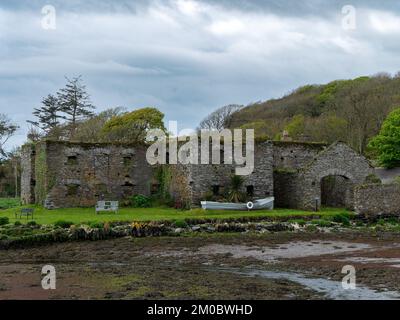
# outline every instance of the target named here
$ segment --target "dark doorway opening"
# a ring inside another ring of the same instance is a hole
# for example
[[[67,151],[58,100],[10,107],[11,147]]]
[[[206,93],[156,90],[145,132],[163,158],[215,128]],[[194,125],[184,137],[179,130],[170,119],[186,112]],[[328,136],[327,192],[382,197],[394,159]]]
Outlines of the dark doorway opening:
[[[343,208],[347,208],[351,209],[353,206],[353,197],[354,185],[351,180],[344,176],[334,175],[330,175],[321,179],[321,205],[325,207]]]

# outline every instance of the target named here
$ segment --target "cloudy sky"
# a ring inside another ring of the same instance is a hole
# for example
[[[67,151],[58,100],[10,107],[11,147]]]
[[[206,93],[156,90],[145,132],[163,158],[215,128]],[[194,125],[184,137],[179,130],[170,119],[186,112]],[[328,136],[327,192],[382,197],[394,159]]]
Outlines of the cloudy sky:
[[[32,109],[40,104],[41,98],[63,86],[65,82],[64,76],[82,75],[98,111],[118,105],[131,109],[154,105],[164,112],[167,120],[177,120],[180,128],[193,128],[209,112],[221,106],[232,103],[246,104],[256,101],[279,97],[301,85],[374,74],[383,71],[393,74],[400,70],[400,1],[394,0],[377,1],[267,0],[141,0],[137,1],[121,0],[1,0],[0,8],[0,113],[5,113],[21,126],[17,134],[8,144],[9,148],[24,141],[27,128],[25,121],[31,118]],[[45,5],[54,6],[56,15],[54,30],[51,17],[42,10]],[[351,5],[356,11],[349,10],[346,6]]]

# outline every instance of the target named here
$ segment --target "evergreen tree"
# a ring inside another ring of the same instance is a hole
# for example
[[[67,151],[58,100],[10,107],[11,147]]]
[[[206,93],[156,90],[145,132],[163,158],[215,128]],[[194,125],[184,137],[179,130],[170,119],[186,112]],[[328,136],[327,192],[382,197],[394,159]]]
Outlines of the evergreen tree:
[[[56,127],[60,124],[60,119],[64,119],[66,118],[60,115],[59,116],[60,108],[57,98],[53,95],[49,94],[47,97],[42,100],[42,107],[34,109],[33,115],[37,118],[37,121],[33,121],[29,120],[27,122],[37,127],[46,132],[46,134]]]
[[[96,108],[91,104],[89,95],[86,90],[86,86],[82,83],[81,76],[70,79],[66,78],[67,82],[66,86],[57,93],[58,102],[60,107],[60,110],[67,115],[67,119],[70,123],[72,127],[72,130],[74,130],[78,121],[88,118],[94,115],[94,114],[91,110]]]
[[[7,154],[5,150],[3,148],[5,144],[12,135],[17,131],[18,127],[16,124],[12,123],[10,119],[4,114],[0,114],[0,158],[6,156]]]

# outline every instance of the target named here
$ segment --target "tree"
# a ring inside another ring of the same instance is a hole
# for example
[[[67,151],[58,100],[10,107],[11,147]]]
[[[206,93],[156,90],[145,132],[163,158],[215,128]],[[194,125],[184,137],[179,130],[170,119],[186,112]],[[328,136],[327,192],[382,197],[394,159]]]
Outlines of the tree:
[[[43,135],[38,128],[32,125],[28,128],[28,130],[27,137],[28,141],[36,143],[34,142],[36,142],[40,141],[43,137]]]
[[[328,143],[332,143],[336,141],[347,141],[346,131],[347,127],[347,122],[343,119],[338,117],[333,114],[326,114],[316,118],[310,118],[306,120],[305,127],[305,135],[309,137],[313,141],[323,142]]]
[[[12,123],[10,119],[4,114],[0,114],[0,156],[6,156],[6,151],[5,153],[4,146],[5,144],[9,139],[16,131],[18,128],[18,126]]]
[[[241,105],[231,104],[218,109],[213,112],[200,122],[199,129],[214,130],[221,130],[225,128],[230,128],[231,124],[232,115],[237,112],[243,108]]]
[[[377,152],[379,164],[387,168],[392,168],[400,165],[400,107],[391,112],[386,119],[383,124],[380,133],[376,136],[370,141],[369,146]]]
[[[64,116],[59,115],[60,109],[61,109],[57,98],[53,95],[49,94],[47,97],[42,100],[42,106],[39,108],[35,108],[33,114],[37,119],[37,121],[33,121],[29,120],[27,122],[41,129],[47,134],[56,127],[60,124],[60,119],[65,119]]]
[[[21,164],[20,147],[15,148],[8,153],[6,158],[0,159],[0,197],[13,197],[17,198],[20,194],[20,189],[21,167],[20,162]]]
[[[124,113],[121,115],[115,116],[105,123],[103,130],[104,135],[107,140],[111,141],[130,142],[134,143],[139,142],[144,142],[148,129],[159,129],[166,131],[163,120],[165,115],[157,109],[149,107],[135,110],[131,112]]]
[[[72,79],[66,78],[67,82],[66,86],[57,93],[57,97],[59,106],[61,111],[67,115],[67,119],[70,123],[72,128],[72,134],[76,127],[76,123],[80,120],[88,118],[94,115],[94,114],[91,110],[96,108],[91,104],[89,95],[86,90],[86,86],[82,83],[81,76]]]
[[[102,131],[105,125],[108,121],[114,117],[120,116],[124,109],[120,107],[108,109],[82,122],[78,123],[74,135],[74,141],[91,142],[101,142],[105,140],[104,132]]]
[[[285,128],[289,134],[289,136],[296,140],[299,140],[304,135],[305,129],[305,119],[304,115],[295,115],[288,125]]]

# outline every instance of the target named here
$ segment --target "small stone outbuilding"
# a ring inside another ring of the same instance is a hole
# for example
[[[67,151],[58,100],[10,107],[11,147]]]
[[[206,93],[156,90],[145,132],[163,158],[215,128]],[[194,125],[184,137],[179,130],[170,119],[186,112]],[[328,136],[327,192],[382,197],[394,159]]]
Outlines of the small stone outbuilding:
[[[367,179],[370,175],[374,174],[374,170],[367,159],[342,142],[338,142],[329,146],[315,145],[307,148],[308,152],[302,152],[303,157],[300,161],[292,162],[293,165],[284,167],[276,167],[274,173],[274,193],[277,200],[277,205],[281,207],[302,209],[309,210],[318,210],[322,205],[333,207],[345,207],[349,209],[354,209],[354,187],[366,183]],[[298,158],[294,153],[292,157]]]

